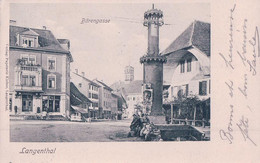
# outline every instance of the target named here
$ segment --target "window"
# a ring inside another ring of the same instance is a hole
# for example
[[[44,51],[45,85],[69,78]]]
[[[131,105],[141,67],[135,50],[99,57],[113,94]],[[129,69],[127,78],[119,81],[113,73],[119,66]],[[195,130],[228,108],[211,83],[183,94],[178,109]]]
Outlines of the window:
[[[187,84],[185,85],[186,89],[185,87],[186,92],[186,96],[190,95],[189,94],[189,85]]]
[[[37,56],[33,55],[22,54],[20,58],[21,60],[21,64],[24,65],[35,65],[36,63],[36,57]]]
[[[22,85],[24,86],[28,86],[28,75],[22,75]]]
[[[89,98],[91,98],[91,93],[89,93]]]
[[[27,45],[29,47],[34,47],[34,39],[32,38],[23,38],[23,45]]]
[[[93,103],[93,107],[98,107],[98,103]]]
[[[93,99],[98,99],[98,95],[93,93],[92,96]]]
[[[32,111],[33,107],[32,109],[33,103],[32,104],[33,100],[33,99],[32,95],[22,95],[22,111],[24,112],[28,112]]]
[[[135,97],[133,97],[133,101],[135,101]]]
[[[54,75],[48,75],[48,88],[51,89],[55,89],[56,87],[56,76]]]
[[[211,92],[211,80],[209,80],[209,95]]]
[[[185,71],[185,61],[181,61],[180,64],[180,73],[184,73]]]
[[[171,95],[173,98],[173,87],[171,87]]]
[[[203,82],[199,82],[199,95],[207,95],[207,81],[201,81]]]
[[[42,110],[48,112],[60,112],[60,96],[43,96],[42,106]]]
[[[27,65],[28,63],[28,55],[22,55],[21,57],[21,61],[23,65]]]
[[[79,83],[79,87],[82,87],[82,83]]]
[[[178,98],[182,98],[183,96],[183,89],[180,87],[178,87],[178,91],[177,96]]]
[[[187,72],[191,72],[191,61],[193,60],[189,59],[187,61]]]
[[[49,57],[48,60],[48,65],[47,63],[48,67],[48,70],[53,71],[57,70],[56,69],[56,58],[52,57]]]
[[[30,86],[36,86],[36,83],[35,78],[36,80],[35,76],[30,76]]]
[[[89,91],[91,89],[91,85],[89,85]]]

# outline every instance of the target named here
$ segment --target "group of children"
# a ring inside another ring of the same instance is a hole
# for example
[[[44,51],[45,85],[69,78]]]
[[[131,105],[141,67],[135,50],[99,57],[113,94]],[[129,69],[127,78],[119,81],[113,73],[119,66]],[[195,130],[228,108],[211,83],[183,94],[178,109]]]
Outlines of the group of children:
[[[150,123],[150,121],[147,115],[148,114],[142,114],[141,117],[137,114],[134,114],[133,117],[133,119],[130,126],[130,131],[128,135],[130,137],[140,137],[145,139],[143,140],[151,140],[152,134],[153,136],[154,127],[153,123]]]

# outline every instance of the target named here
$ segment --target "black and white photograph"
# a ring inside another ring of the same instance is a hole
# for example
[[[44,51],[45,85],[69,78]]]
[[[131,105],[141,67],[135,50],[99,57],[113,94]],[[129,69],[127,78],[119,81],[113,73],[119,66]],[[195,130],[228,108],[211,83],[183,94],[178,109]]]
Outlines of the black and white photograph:
[[[178,4],[74,4],[28,4],[10,4],[9,49],[10,47],[9,68],[9,74],[10,142],[59,142],[148,141],[210,141],[210,12],[210,3]]]
[[[133,163],[170,163],[174,162],[189,163],[226,163],[259,162],[260,126],[259,98],[260,94],[260,41],[259,32],[260,22],[258,18],[260,7],[258,0],[233,0],[229,1],[221,0],[147,0],[143,1],[99,0],[92,2],[88,0],[0,0],[0,103],[0,162],[5,163],[28,162],[101,163],[106,162]]]

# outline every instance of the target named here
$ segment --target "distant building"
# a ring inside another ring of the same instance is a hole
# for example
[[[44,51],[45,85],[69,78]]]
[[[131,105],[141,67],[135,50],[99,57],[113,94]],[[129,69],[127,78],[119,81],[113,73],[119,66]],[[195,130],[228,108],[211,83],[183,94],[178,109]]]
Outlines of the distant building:
[[[9,75],[10,105],[10,113],[18,115],[33,115],[45,111],[51,114],[59,115],[64,117],[69,116],[70,104],[70,64],[73,60],[68,47],[65,46],[69,44],[69,39],[66,43],[62,44],[58,41],[50,30],[14,26],[10,26],[9,35],[10,52],[9,57]]]
[[[164,66],[164,88],[168,88],[168,97],[165,97],[166,100],[171,101],[178,98],[183,97],[187,97],[195,95],[199,97],[201,101],[209,100],[211,92],[210,73],[210,25],[211,24],[199,21],[194,21],[190,26],[171,43],[169,47],[165,49],[161,54],[167,57],[167,62]],[[204,113],[207,114],[207,118],[209,118],[209,113]],[[205,110],[206,105],[203,109]]]
[[[125,75],[125,81],[126,83],[130,83],[130,82],[134,81],[134,67],[133,67],[129,65],[130,66],[126,66],[124,71]]]
[[[85,73],[83,71],[80,75],[78,72],[78,70],[75,71],[77,72],[72,72],[71,75],[71,80],[75,85],[79,91],[91,101],[91,102],[88,108],[88,117],[95,118],[100,118],[99,101],[100,94],[99,93],[99,88],[101,87],[100,85],[85,77]]]
[[[96,80],[92,80],[99,85],[100,85],[99,92],[99,116],[103,118],[109,119],[112,118],[112,109],[111,105],[112,101],[112,93],[113,89],[108,86],[102,81],[95,79]]]
[[[118,98],[119,98],[116,94],[112,93],[111,96],[112,94],[111,99],[111,115],[112,119],[117,119],[118,109]]]
[[[142,85],[143,81],[141,80],[135,80],[130,83],[118,82],[117,82],[111,85],[111,87],[114,91],[115,92],[120,92],[122,95],[126,100],[127,106],[129,108],[125,109],[128,111],[126,113],[125,111],[125,116],[128,116],[129,118],[136,112],[135,107],[137,104],[141,104],[143,99],[142,90]]]

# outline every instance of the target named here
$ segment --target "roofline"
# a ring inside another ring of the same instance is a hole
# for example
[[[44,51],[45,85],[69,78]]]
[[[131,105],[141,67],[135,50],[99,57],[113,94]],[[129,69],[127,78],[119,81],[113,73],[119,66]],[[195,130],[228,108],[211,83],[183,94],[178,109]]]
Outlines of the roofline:
[[[105,89],[110,90],[108,91],[113,91],[113,89],[108,86],[104,83],[100,81],[97,79],[96,80],[96,81],[103,85]]]
[[[30,48],[26,47],[28,48],[24,48],[19,46],[8,46],[12,49],[24,49],[22,50],[26,49],[24,50],[40,51],[50,52],[57,53],[70,54],[70,51],[63,51],[48,49],[42,49]]]
[[[22,26],[14,25],[8,25],[11,26],[16,27],[25,28],[32,29],[33,31],[33,29],[46,31],[50,31],[51,33],[51,30],[47,29],[36,28],[32,27],[34,28]]]
[[[34,51],[49,52],[54,53],[65,54],[69,56],[71,60],[72,63],[73,61],[73,59],[71,54],[70,51],[61,51],[49,49],[42,49],[28,48],[29,47],[25,48],[17,46],[9,46],[10,49],[14,49],[25,50]]]
[[[99,87],[101,87],[101,86],[89,79],[81,75],[74,72],[71,73],[75,73],[73,74],[77,75],[80,77],[81,77],[86,80],[90,82]]]
[[[164,56],[165,56],[165,57],[171,54],[172,53],[182,50],[187,50],[194,47],[193,45],[189,45],[189,46],[179,49],[175,51],[169,52],[168,53],[161,55]]]

